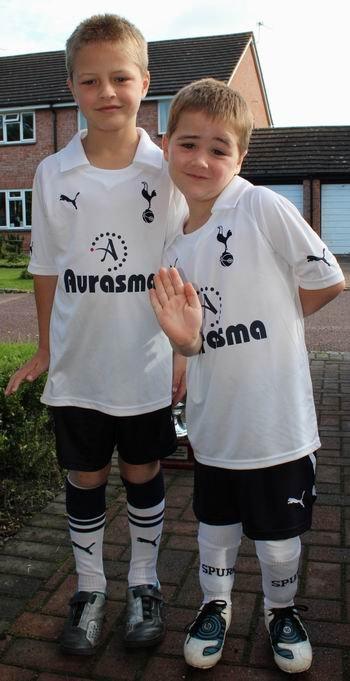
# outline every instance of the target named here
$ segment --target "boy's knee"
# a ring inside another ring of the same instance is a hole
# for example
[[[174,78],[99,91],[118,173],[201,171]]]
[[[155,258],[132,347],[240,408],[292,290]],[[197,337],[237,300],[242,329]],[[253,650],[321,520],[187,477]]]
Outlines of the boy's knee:
[[[91,472],[89,471],[69,471],[68,475],[68,479],[71,484],[77,487],[84,489],[90,489],[98,487],[106,483],[107,482],[110,470],[110,463],[107,466],[100,470]]]
[[[159,460],[154,461],[149,463],[137,465],[129,464],[124,461],[119,456],[119,468],[121,477],[131,483],[138,484],[142,484],[150,481],[156,476],[160,469],[160,465]]]
[[[299,557],[301,549],[300,537],[299,536],[288,539],[282,540],[265,540],[267,541],[260,540],[255,542],[257,555],[259,560],[266,564],[285,563],[292,561]]]

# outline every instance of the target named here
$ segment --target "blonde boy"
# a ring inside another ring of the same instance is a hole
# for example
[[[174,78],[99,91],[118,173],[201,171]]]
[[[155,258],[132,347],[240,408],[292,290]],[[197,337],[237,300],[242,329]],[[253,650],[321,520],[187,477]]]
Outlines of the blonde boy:
[[[315,450],[320,447],[302,318],[323,306],[344,289],[343,275],[333,255],[288,200],[263,187],[255,187],[238,175],[248,146],[253,121],[243,98],[224,84],[210,79],[191,84],[178,93],[172,104],[164,147],[172,179],[185,196],[190,210],[182,231],[166,251],[166,262],[173,268],[160,270],[150,295],[159,323],[168,335],[175,350],[190,357],[187,373],[187,427],[195,455],[194,488],[194,511],[199,522],[200,580],[204,601],[183,645],[186,662],[197,668],[211,668],[220,659],[231,618],[231,593],[234,581],[234,569],[242,533],[254,540],[261,568],[266,623],[276,664],[287,673],[303,672],[311,666],[312,652],[308,637],[294,604],[301,544],[299,535],[310,528],[315,489]]]
[[[177,446],[171,411],[172,352],[150,308],[147,291],[160,264],[164,245],[174,229],[176,211],[181,202],[170,182],[161,151],[150,139],[146,132],[136,127],[136,114],[149,86],[147,45],[140,31],[126,20],[114,15],[102,15],[83,20],[67,41],[68,84],[89,128],[75,136],[66,147],[40,164],[34,181],[32,254],[29,270],[33,272],[40,334],[39,347],[34,357],[11,378],[6,394],[15,392],[23,380],[32,381],[48,369],[48,376],[42,400],[52,408],[55,424],[58,460],[69,471],[66,483],[66,503],[79,587],[70,602],[70,611],[60,642],[63,653],[91,655],[99,645],[106,598],[106,579],[103,568],[102,551],[106,509],[105,490],[115,446],[118,450],[120,473],[125,487],[132,550],[128,579],[125,645],[130,646],[151,646],[162,640],[165,630],[163,603],[156,568],[164,514],[164,485],[159,459],[172,453]],[[174,368],[174,400],[181,387],[181,366]]]

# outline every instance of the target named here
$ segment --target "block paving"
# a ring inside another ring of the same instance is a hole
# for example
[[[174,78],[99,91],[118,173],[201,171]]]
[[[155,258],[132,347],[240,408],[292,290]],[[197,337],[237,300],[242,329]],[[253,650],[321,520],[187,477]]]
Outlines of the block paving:
[[[34,516],[0,549],[0,680],[8,681],[194,681],[207,679],[211,681],[277,681],[287,676],[275,667],[263,622],[260,570],[252,541],[243,539],[237,566],[233,603],[233,617],[222,660],[214,669],[206,671],[192,669],[183,661],[182,650],[185,628],[192,620],[200,601],[196,536],[197,524],[191,509],[192,470],[166,468],[167,502],[166,517],[159,561],[159,575],[167,604],[168,632],[162,644],[152,650],[126,651],[122,643],[126,581],[129,553],[125,496],[115,463],[108,487],[108,515],[104,554],[109,596],[102,645],[93,657],[62,656],[57,643],[67,611],[67,603],[75,588],[76,580],[66,524],[63,492],[42,511]],[[318,457],[317,483],[318,499],[314,509],[313,529],[304,535],[298,598],[297,602],[308,607],[304,617],[314,650],[314,662],[309,672],[298,675],[300,681],[350,681],[350,353],[310,352],[310,362],[322,444]]]

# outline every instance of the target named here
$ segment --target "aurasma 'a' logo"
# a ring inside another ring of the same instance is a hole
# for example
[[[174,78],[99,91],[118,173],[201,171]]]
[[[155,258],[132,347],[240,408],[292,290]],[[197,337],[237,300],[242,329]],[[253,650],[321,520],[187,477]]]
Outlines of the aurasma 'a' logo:
[[[116,271],[123,266],[126,261],[127,255],[127,246],[125,241],[121,235],[118,235],[114,232],[106,232],[95,236],[95,237],[91,244],[90,251],[92,253],[100,251],[104,254],[101,259],[101,262],[111,265],[108,269],[109,273],[113,270]]]

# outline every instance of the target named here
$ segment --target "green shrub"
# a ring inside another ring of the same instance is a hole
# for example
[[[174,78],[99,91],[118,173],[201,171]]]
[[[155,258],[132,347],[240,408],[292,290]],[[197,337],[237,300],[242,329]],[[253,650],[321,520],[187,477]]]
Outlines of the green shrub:
[[[33,276],[26,268],[22,270],[19,278],[22,280],[34,279],[33,278]]]
[[[62,474],[56,462],[54,437],[50,413],[39,400],[45,383],[45,375],[31,383],[25,382],[14,395],[5,398],[4,391],[10,377],[35,351],[35,346],[31,344],[0,344],[0,521],[0,535],[5,536],[16,530],[26,516],[44,505],[58,490],[62,483]]]

